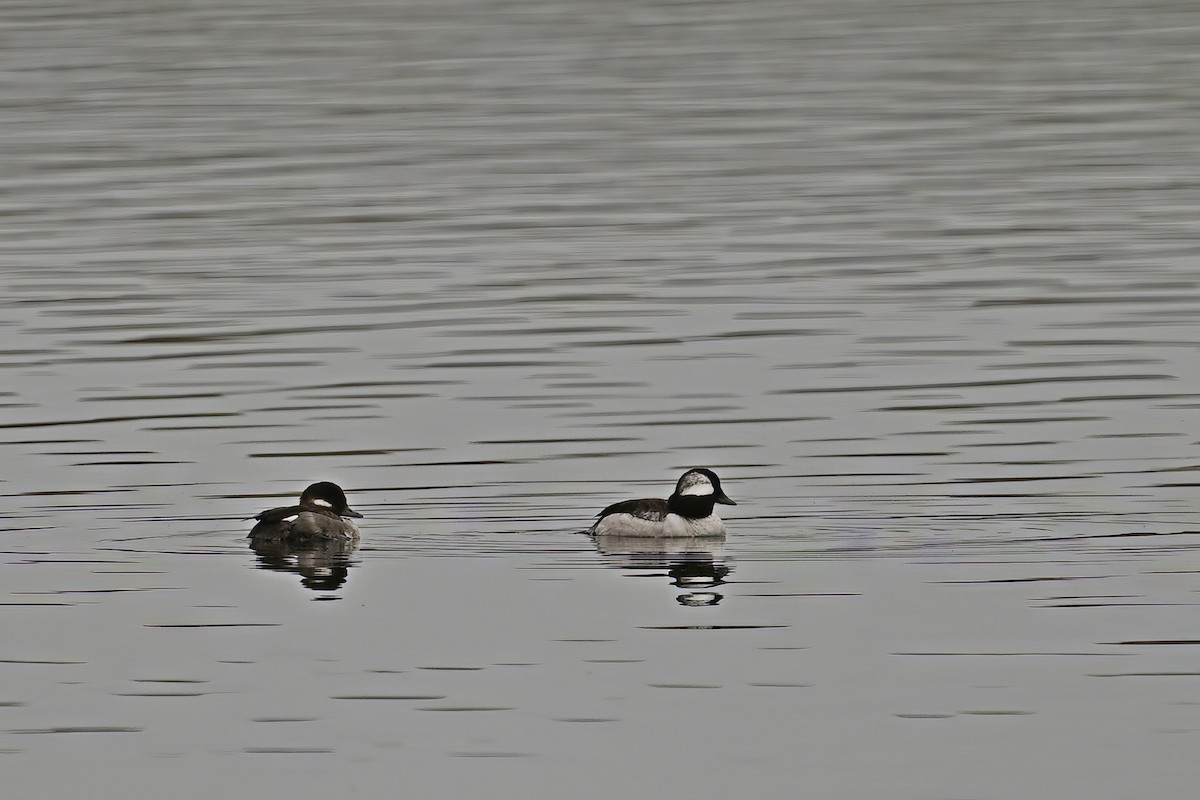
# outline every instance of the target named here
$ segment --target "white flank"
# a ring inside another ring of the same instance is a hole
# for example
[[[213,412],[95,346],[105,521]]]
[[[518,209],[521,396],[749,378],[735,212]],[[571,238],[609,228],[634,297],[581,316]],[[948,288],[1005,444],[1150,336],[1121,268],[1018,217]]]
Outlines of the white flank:
[[[691,520],[672,513],[660,521],[647,520],[627,513],[615,513],[602,518],[592,529],[593,534],[604,536],[641,537],[653,538],[664,537],[685,537],[724,536],[725,528],[721,520],[715,514],[699,520]]]

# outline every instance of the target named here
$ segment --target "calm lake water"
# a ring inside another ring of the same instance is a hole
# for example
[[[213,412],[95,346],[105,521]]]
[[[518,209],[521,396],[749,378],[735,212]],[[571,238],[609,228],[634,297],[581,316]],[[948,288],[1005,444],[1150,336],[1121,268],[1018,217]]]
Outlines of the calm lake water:
[[[1200,7],[1193,2],[891,2],[514,0],[152,3],[80,1],[5,4],[0,173],[0,438],[5,456],[0,513],[0,769],[12,797],[408,796],[1001,799],[1194,798],[1200,730]],[[714,467],[732,498],[725,542],[594,542],[580,533],[608,502],[669,492],[683,468]],[[252,552],[245,519],[322,479],[341,483],[364,518],[356,552]]]

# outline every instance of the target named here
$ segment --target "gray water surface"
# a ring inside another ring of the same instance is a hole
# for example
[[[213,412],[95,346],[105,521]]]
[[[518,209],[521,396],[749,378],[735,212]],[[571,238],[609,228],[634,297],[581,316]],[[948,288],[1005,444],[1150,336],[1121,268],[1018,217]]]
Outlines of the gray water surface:
[[[0,12],[0,230],[0,437],[7,466],[0,478],[0,768],[12,797],[440,797],[1069,798],[1194,798],[1200,715],[1200,433],[1200,7],[1190,2],[599,2],[592,0],[319,3],[294,0],[160,4],[98,0],[7,4]],[[613,500],[668,493],[682,469],[713,467],[733,499],[725,542],[594,542],[580,533]],[[322,479],[340,482],[364,518],[357,552],[253,552],[245,519]]]

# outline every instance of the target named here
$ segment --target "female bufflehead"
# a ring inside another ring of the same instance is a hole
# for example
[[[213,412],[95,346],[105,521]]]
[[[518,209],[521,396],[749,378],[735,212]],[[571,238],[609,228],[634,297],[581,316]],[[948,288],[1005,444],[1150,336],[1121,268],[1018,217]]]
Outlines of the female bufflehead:
[[[718,476],[709,469],[693,468],[684,473],[678,481],[674,492],[668,500],[654,498],[631,500],[612,504],[599,513],[599,518],[588,532],[594,535],[614,535],[634,537],[687,537],[720,536],[725,535],[725,525],[714,512],[715,503],[737,505],[723,493]]]
[[[301,496],[298,505],[267,510],[254,517],[258,522],[248,536],[257,541],[285,541],[293,543],[316,542],[329,540],[348,541],[357,541],[360,535],[357,527],[348,517],[361,518],[361,514],[349,508],[344,491],[332,482],[322,481],[308,486]]]

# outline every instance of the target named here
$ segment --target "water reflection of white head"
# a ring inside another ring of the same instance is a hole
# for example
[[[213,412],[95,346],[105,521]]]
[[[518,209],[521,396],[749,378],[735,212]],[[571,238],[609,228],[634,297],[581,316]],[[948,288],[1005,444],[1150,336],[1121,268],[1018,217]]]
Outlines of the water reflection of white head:
[[[723,600],[723,595],[709,590],[724,583],[727,575],[731,572],[730,557],[726,554],[724,537],[650,538],[638,536],[610,536],[595,536],[596,549],[613,568],[640,572],[662,569],[672,585],[687,591],[676,598],[680,604],[689,606],[714,605]]]

